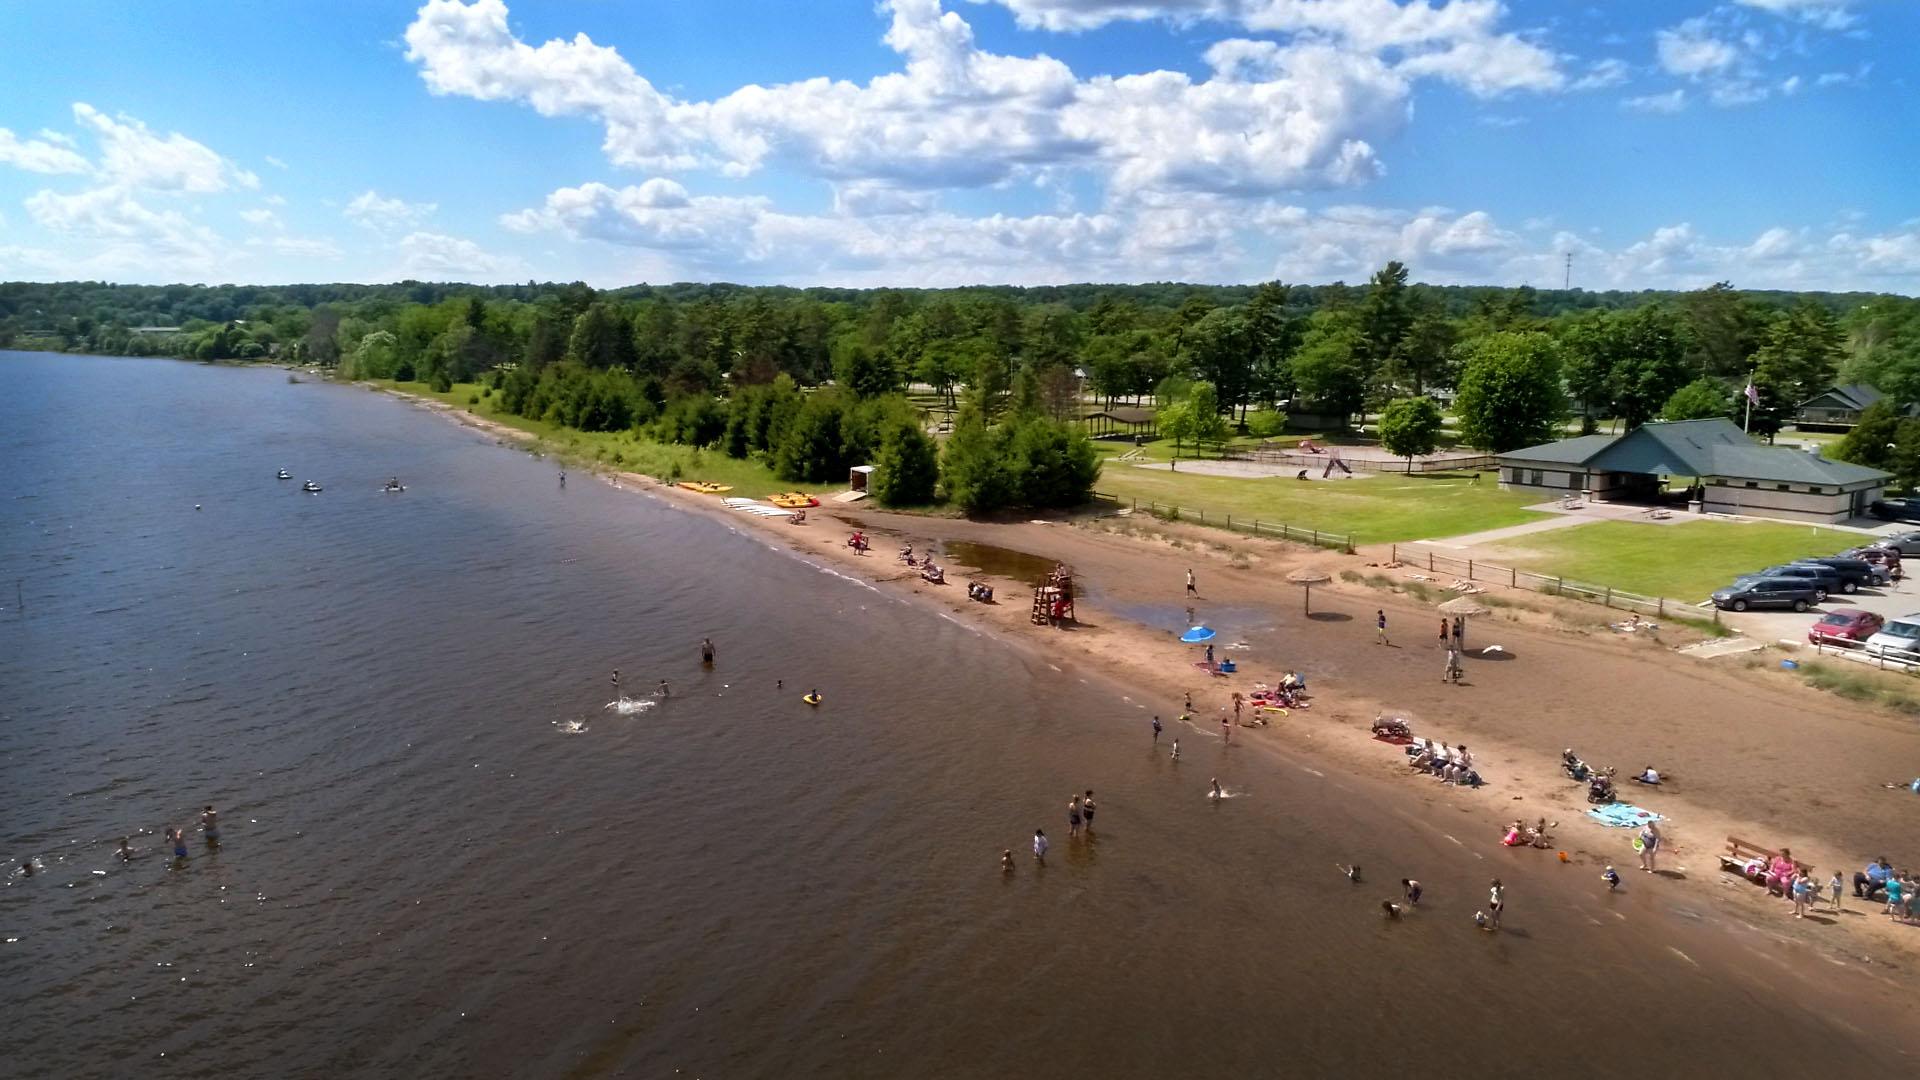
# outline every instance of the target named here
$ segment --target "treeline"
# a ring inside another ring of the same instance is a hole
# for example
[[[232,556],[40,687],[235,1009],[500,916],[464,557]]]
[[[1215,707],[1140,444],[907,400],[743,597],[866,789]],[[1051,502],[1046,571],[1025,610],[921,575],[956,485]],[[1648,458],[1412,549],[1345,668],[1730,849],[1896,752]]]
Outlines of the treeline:
[[[929,388],[955,417],[953,442],[979,444],[995,458],[1017,458],[1047,441],[1027,422],[1072,420],[1088,397],[1111,402],[1155,397],[1175,435],[1217,442],[1225,425],[1274,433],[1288,414],[1337,425],[1424,396],[1449,404],[1469,442],[1500,451],[1555,432],[1569,414],[1588,423],[1740,413],[1750,384],[1754,431],[1776,432],[1798,404],[1834,381],[1873,383],[1902,408],[1920,401],[1920,301],[1877,294],[1745,293],[1725,283],[1685,293],[1607,293],[1429,286],[1412,283],[1407,267],[1391,262],[1361,285],[1199,287],[1173,284],[924,290],[801,289],[702,284],[597,291],[579,283],[481,287],[452,285],[134,286],[82,283],[0,285],[0,345],[224,359],[274,358],[337,368],[345,377],[420,380],[441,388],[482,378],[520,413],[591,430],[647,429],[653,437],[764,454],[795,479],[817,482],[857,458],[883,455],[895,406],[879,406],[914,384]],[[1026,501],[1050,498],[1056,477],[974,477],[962,467],[943,488]],[[809,452],[784,449],[796,426],[777,427],[762,414],[820,400]],[[1401,408],[1397,418],[1423,418],[1426,410]]]

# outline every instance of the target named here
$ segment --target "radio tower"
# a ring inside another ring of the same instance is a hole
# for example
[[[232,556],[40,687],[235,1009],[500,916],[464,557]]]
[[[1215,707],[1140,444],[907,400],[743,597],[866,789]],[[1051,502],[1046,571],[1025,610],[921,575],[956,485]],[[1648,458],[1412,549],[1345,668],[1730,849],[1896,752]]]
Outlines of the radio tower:
[[[1565,256],[1563,283],[1563,290],[1570,290],[1571,269],[1573,260],[1573,253],[1566,251]]]

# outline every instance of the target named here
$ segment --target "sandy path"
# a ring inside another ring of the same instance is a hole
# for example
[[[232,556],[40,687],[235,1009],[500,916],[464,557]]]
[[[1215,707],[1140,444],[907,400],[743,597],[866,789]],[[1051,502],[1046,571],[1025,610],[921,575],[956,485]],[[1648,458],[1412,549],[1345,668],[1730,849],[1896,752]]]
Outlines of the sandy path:
[[[1824,880],[1837,865],[1848,879],[1870,857],[1885,853],[1898,867],[1920,864],[1913,826],[1920,799],[1880,788],[1881,781],[1920,772],[1920,726],[1810,690],[1775,672],[1681,657],[1656,642],[1595,636],[1536,616],[1478,621],[1468,645],[1501,644],[1503,660],[1468,656],[1466,686],[1443,686],[1432,608],[1397,594],[1342,583],[1314,588],[1315,620],[1302,616],[1300,591],[1282,580],[1287,569],[1307,561],[1334,571],[1363,568],[1366,560],[1181,526],[1153,525],[1155,531],[1182,544],[1074,527],[1064,520],[987,522],[889,514],[873,509],[822,507],[802,526],[725,511],[718,502],[630,472],[612,478],[743,529],[753,527],[817,559],[1047,651],[1058,666],[1082,664],[1134,690],[1131,697],[1171,723],[1191,689],[1197,727],[1215,737],[1231,694],[1294,667],[1309,675],[1314,707],[1259,729],[1236,729],[1235,741],[1314,758],[1353,772],[1395,779],[1422,816],[1446,815],[1452,833],[1493,850],[1504,821],[1542,817],[1559,822],[1556,845],[1576,862],[1633,867],[1629,831],[1605,829],[1586,819],[1582,787],[1559,778],[1558,750],[1571,745],[1590,762],[1618,764],[1622,776],[1654,762],[1674,783],[1653,794],[1623,783],[1623,797],[1667,815],[1666,888],[1725,909],[1771,943],[1799,942],[1838,963],[1920,957],[1920,928],[1891,923],[1849,898],[1849,912],[1815,922],[1788,919],[1787,905],[1719,870],[1715,858],[1729,834],[1771,846],[1786,844]],[[919,548],[946,540],[989,544],[1068,562],[1094,585],[1094,599],[1079,602],[1079,628],[1033,627],[1027,618],[1031,583],[991,577],[1000,603],[980,606],[965,597],[966,570],[951,565],[946,586],[927,585],[893,556],[902,538]],[[1125,616],[1128,609],[1185,607],[1183,570],[1190,565],[1200,578],[1200,607],[1262,608],[1275,626],[1252,651],[1225,653],[1243,666],[1236,678],[1210,679],[1189,664],[1192,648]],[[1381,711],[1413,717],[1416,732],[1470,745],[1489,786],[1469,793],[1407,774],[1400,750],[1370,739],[1367,724]],[[431,402],[423,406],[512,441],[528,441],[526,433]],[[881,534],[864,557],[845,547],[848,519]],[[1395,644],[1374,643],[1374,610],[1387,611]]]

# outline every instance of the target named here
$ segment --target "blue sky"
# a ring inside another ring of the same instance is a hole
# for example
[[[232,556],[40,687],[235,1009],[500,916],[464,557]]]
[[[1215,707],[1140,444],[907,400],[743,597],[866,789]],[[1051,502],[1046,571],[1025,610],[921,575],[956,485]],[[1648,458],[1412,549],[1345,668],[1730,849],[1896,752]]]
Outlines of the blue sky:
[[[848,285],[1158,280],[1311,282],[1360,279],[1391,258],[1429,282],[1558,285],[1570,251],[1575,284],[1593,288],[1685,288],[1706,284],[1920,292],[1920,111],[1914,108],[1920,5],[1912,0],[1507,0],[705,0],[701,2],[478,0],[288,6],[217,0],[182,6],[77,1],[0,7],[0,278],[239,282],[584,279],[601,286],[689,279]]]

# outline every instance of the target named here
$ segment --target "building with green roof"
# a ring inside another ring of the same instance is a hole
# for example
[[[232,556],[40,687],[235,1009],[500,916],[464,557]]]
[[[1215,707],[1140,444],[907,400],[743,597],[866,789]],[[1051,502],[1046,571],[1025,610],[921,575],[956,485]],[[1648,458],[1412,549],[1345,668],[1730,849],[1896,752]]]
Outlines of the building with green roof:
[[[1502,488],[1541,489],[1544,494],[1576,494],[1599,501],[1662,502],[1677,483],[1690,491],[1692,508],[1705,512],[1834,523],[1865,514],[1868,504],[1882,495],[1891,477],[1883,471],[1832,460],[1804,450],[1759,444],[1725,418],[1651,423],[1620,436],[1588,435],[1497,455]]]

